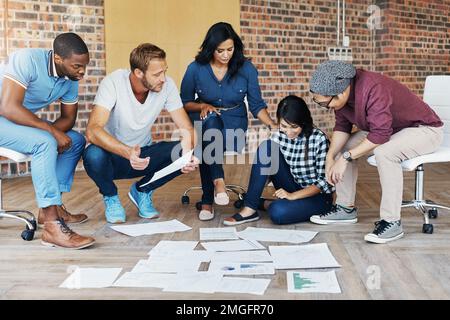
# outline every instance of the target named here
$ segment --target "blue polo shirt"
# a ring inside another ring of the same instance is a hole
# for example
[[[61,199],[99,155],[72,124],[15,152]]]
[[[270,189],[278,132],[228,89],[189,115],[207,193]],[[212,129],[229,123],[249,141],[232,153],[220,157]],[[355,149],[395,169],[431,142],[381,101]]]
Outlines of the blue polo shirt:
[[[0,95],[1,95],[3,80],[7,78],[15,82],[26,89],[23,104],[22,105],[34,113],[56,101],[60,101],[65,104],[69,105],[78,103],[78,82],[67,78],[58,76],[55,67],[53,54],[53,50],[37,49],[22,49],[11,54],[7,63],[0,67]]]
[[[222,119],[226,129],[232,129],[241,128],[246,130],[248,122],[247,109],[243,99],[247,97],[249,110],[255,118],[261,110],[267,107],[266,103],[262,98],[258,78],[258,71],[250,61],[246,61],[234,77],[230,77],[228,72],[222,80],[218,81],[214,74],[210,64],[200,64],[194,61],[188,67],[182,81],[180,93],[183,104],[194,101],[196,96],[202,101],[217,107],[230,108],[240,104],[240,108],[235,108],[229,111],[222,112]]]

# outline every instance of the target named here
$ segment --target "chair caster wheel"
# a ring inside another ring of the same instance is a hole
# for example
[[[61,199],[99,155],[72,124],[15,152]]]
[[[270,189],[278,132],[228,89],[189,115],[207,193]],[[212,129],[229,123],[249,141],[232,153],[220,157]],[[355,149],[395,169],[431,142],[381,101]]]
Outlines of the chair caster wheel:
[[[21,234],[22,239],[26,241],[30,241],[33,240],[34,236],[34,230],[24,230]]]
[[[432,234],[433,232],[433,225],[431,224],[423,224],[423,227],[422,232],[426,234]]]
[[[242,208],[244,204],[243,200],[236,200],[234,203],[234,207],[238,209]]]
[[[200,201],[196,203],[196,209],[200,211],[202,208],[202,202]]]
[[[438,210],[436,209],[431,209],[428,211],[428,215],[430,219],[436,219],[438,216]]]
[[[190,200],[189,196],[182,196],[181,200],[182,204],[186,205],[190,203]]]

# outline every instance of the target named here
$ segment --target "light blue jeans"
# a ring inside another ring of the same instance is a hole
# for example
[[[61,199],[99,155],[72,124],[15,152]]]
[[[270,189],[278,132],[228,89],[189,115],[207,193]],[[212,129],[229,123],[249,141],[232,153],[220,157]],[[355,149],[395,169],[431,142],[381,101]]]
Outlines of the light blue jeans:
[[[72,140],[72,147],[59,155],[57,151],[57,143],[54,137],[49,133],[43,130],[26,126],[22,126],[14,123],[0,116],[0,147],[4,147],[32,156],[31,165],[31,173],[37,201],[39,208],[45,208],[52,205],[62,205],[61,193],[70,191],[73,181],[74,171],[84,149],[86,143],[85,139],[81,134],[71,130],[66,133]]]

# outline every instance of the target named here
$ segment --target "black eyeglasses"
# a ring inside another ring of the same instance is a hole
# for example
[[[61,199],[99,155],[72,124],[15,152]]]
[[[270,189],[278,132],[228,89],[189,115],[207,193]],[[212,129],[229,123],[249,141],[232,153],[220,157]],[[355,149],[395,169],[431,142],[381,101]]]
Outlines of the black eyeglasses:
[[[328,101],[317,101],[313,96],[313,102],[314,102],[318,105],[323,108],[330,109],[330,107],[329,106],[332,101],[336,96],[332,96],[330,100]]]

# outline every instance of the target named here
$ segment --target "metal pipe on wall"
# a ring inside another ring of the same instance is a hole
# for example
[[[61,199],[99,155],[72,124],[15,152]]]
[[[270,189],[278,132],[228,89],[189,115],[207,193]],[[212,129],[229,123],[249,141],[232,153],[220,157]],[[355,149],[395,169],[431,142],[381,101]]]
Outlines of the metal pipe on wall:
[[[342,38],[343,36],[342,41],[344,45],[345,33],[345,24],[346,18],[345,13],[346,5],[345,0],[343,0],[343,14],[342,29],[343,33]]]
[[[9,45],[8,36],[9,32],[8,27],[9,29],[8,16],[8,0],[3,0],[4,10],[3,24],[4,28],[3,45],[5,53],[5,57],[9,55]]]
[[[339,46],[340,36],[340,0],[337,0],[337,46]]]

